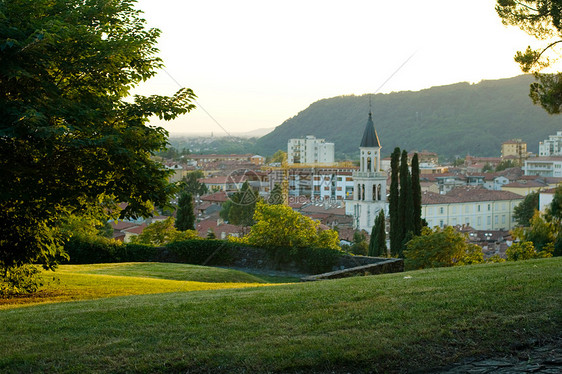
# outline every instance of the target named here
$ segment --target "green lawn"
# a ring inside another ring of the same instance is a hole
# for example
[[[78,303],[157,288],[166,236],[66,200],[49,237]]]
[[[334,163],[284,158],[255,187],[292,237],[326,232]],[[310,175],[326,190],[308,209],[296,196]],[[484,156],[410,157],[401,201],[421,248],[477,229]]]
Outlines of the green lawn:
[[[267,280],[239,271],[185,264],[165,263],[113,263],[109,264],[77,265],[61,265],[56,272],[44,271],[43,273],[46,284],[36,296],[7,299],[0,299],[0,310],[27,305],[46,303],[92,299],[131,295],[222,289],[263,286],[267,283],[275,283],[271,280]]]
[[[152,294],[50,304],[0,310],[0,372],[113,372],[118,373],[171,372],[372,372],[421,371],[449,364],[467,356],[501,354],[530,339],[541,339],[555,336],[562,329],[562,258],[448,268],[319,282],[260,287]],[[115,277],[135,279],[149,279],[134,277]]]

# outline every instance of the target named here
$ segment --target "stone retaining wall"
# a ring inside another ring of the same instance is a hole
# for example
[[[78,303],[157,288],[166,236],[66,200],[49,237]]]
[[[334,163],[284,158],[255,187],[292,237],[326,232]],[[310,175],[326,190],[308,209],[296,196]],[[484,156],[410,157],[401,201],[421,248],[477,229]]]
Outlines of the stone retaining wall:
[[[404,272],[404,263],[402,259],[389,259],[371,258],[379,260],[369,264],[349,268],[326,273],[308,276],[300,279],[303,281],[315,281],[329,279],[336,279],[355,276],[360,276],[382,274],[387,273]]]

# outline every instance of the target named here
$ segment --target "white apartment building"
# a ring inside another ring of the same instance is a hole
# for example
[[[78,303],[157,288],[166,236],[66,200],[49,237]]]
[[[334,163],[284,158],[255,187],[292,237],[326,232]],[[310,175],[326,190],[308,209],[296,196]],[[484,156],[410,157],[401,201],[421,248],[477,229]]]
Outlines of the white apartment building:
[[[458,187],[445,194],[426,192],[422,193],[422,216],[427,222],[429,227],[437,226],[442,227],[447,226],[468,225],[477,230],[497,230],[502,229],[511,230],[516,224],[513,214],[514,208],[523,201],[523,196],[507,191],[497,191],[480,188]]]
[[[334,155],[335,149],[334,143],[326,143],[324,139],[318,139],[311,135],[307,135],[305,139],[289,139],[287,156],[289,165],[298,164],[333,164],[335,159]]]
[[[525,160],[524,171],[525,175],[539,175],[545,177],[562,177],[562,156],[542,156],[540,157],[536,157]]]
[[[549,135],[549,138],[543,141],[544,142],[539,142],[539,156],[553,156],[562,155],[562,131],[557,131],[557,135]]]

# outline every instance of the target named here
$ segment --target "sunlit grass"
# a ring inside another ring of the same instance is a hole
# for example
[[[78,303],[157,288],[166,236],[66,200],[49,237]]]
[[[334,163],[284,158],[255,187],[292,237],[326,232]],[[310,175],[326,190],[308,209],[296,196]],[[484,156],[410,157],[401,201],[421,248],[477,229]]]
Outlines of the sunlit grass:
[[[406,372],[428,370],[471,356],[513,354],[513,347],[534,339],[541,340],[558,335],[562,327],[562,258],[448,268],[319,282],[263,287],[138,295],[67,303],[57,303],[0,311],[0,372],[169,372]]]
[[[222,289],[263,286],[266,282],[258,277],[238,271],[209,267],[182,264],[160,263],[118,263],[112,264],[77,265],[61,265],[56,272],[43,271],[46,283],[39,293],[30,296],[7,299],[0,299],[0,309],[4,309],[33,304],[94,299],[120,296]]]

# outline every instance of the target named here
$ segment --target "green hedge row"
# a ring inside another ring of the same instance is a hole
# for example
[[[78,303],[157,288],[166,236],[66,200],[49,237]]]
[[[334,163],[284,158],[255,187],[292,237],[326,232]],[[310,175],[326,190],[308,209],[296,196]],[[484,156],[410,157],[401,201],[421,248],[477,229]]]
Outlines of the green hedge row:
[[[163,247],[157,247],[134,244],[122,244],[103,238],[73,238],[66,244],[65,249],[70,258],[69,263],[74,264],[108,263],[119,262],[145,262],[149,261],[162,262],[175,262],[193,264],[218,265],[227,266],[232,265],[235,259],[243,257],[243,252],[246,246],[222,240],[193,240],[171,243]],[[331,271],[344,253],[338,250],[317,248],[290,248],[277,247],[265,249],[265,256],[274,267],[281,268],[288,264],[295,264],[300,271],[311,274],[316,274]],[[254,250],[262,251],[255,247]]]

